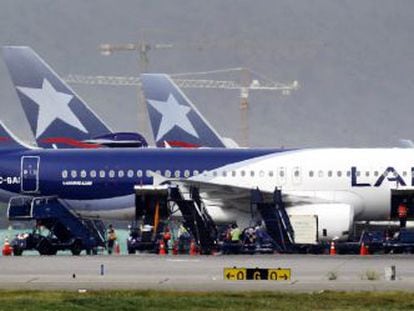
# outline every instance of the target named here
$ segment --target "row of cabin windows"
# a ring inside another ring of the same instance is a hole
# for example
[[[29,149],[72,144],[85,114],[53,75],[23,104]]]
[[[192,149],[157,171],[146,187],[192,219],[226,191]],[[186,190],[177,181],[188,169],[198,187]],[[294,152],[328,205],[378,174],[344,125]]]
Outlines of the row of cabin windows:
[[[144,176],[144,172],[142,170],[138,170],[135,172],[132,170],[126,170],[128,171],[120,170],[117,171],[113,170],[105,171],[107,170],[90,170],[89,173],[85,170],[81,170],[79,173],[77,170],[62,170],[62,178],[65,179],[69,177],[74,178],[80,177],[81,178],[88,178],[88,174],[90,178],[95,178],[97,177],[104,178],[107,176],[110,178],[116,178],[114,177],[122,178],[126,177],[131,178],[136,177],[140,178]],[[167,170],[163,173],[165,177],[181,177],[181,171],[177,170],[173,172]],[[183,173],[183,177],[190,177],[191,171],[186,169]],[[146,177],[151,177],[151,171],[147,170],[145,173]],[[194,177],[200,173],[196,170],[192,171]],[[154,173],[161,175],[161,171],[158,170]]]
[[[127,171],[121,170],[116,171],[114,170],[90,170],[89,173],[85,170],[78,171],[76,170],[62,170],[62,178],[66,179],[70,176],[72,178],[76,178],[78,177],[85,178],[89,175],[90,178],[96,178],[98,175],[101,179],[107,176],[114,179],[115,177],[122,178],[126,177],[131,178],[135,176],[139,178],[143,177],[144,174],[142,170],[137,170],[135,173],[132,169]],[[221,176],[225,177],[229,176],[233,177],[237,177],[237,171],[216,171],[216,170],[212,172],[213,177]],[[326,173],[326,177],[332,177],[335,175],[338,177],[345,175],[349,178],[351,174],[350,170],[345,172],[328,170]],[[163,176],[168,178],[172,177],[181,178],[181,171],[179,170],[174,171],[165,170]],[[308,173],[309,177],[324,177],[326,172],[322,170],[316,171],[310,170]],[[256,171],[253,170],[249,171],[241,170],[239,174],[242,178],[247,176],[256,177]],[[262,170],[258,172],[257,176],[262,177],[268,176],[273,177],[275,173],[271,170],[266,173],[266,172]],[[296,179],[300,177],[300,169],[293,169],[293,175]],[[191,176],[191,170],[184,170],[182,176],[187,178]],[[278,172],[280,178],[285,178],[285,169],[281,168]],[[366,170],[363,176],[369,177],[372,173]],[[151,177],[151,171],[147,170],[145,173],[146,177]],[[198,170],[194,170],[192,176],[200,175]],[[374,171],[371,175],[378,177],[380,172]],[[360,170],[355,173],[358,177],[363,174]],[[162,171],[158,170],[154,172],[159,175],[162,175]],[[402,175],[407,177],[407,172],[403,170]],[[207,176],[208,172],[204,170],[203,174]]]

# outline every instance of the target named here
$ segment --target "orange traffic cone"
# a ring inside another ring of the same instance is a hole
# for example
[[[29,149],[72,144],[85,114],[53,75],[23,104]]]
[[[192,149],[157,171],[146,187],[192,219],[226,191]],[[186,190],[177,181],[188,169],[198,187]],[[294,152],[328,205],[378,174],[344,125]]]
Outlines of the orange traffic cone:
[[[11,256],[12,254],[13,249],[12,248],[8,240],[9,239],[6,239],[2,250],[2,255],[5,256]]]
[[[159,250],[159,255],[163,255],[162,256],[166,255],[166,252],[164,240],[162,240],[160,241]]]
[[[116,255],[120,255],[120,244],[117,242],[115,242],[115,251],[114,251]]]
[[[194,240],[192,240],[190,246],[190,255],[193,256],[197,255],[197,247]]]
[[[333,256],[331,255],[335,255],[337,254],[336,250],[335,243],[334,241],[331,241],[330,248],[330,255]]]
[[[368,245],[367,247],[364,243],[363,241],[361,244],[360,251],[360,255],[363,256],[369,255]]]

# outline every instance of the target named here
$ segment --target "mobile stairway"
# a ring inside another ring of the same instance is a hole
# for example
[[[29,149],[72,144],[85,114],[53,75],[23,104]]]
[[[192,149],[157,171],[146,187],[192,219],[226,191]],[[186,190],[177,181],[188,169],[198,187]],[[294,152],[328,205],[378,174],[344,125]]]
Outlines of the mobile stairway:
[[[201,254],[211,254],[217,243],[217,231],[216,226],[203,203],[199,193],[198,188],[192,187],[189,188],[189,193],[184,194],[178,186],[174,185],[167,185],[151,186],[146,185],[135,187],[136,197],[136,216],[137,222],[140,217],[143,221],[143,228],[147,227],[152,229],[149,234],[143,233],[137,250],[148,242],[148,248],[152,248],[157,241],[164,227],[164,221],[170,214],[169,204],[174,203],[177,205],[183,218],[183,224],[187,231],[191,233],[200,249]],[[130,251],[133,252],[132,246]]]
[[[199,194],[199,189],[195,187],[190,187],[189,192],[189,197],[187,200],[180,190],[178,186],[174,187],[170,187],[170,200],[176,203],[184,219],[183,224],[187,231],[191,232],[196,241],[199,246],[201,254],[211,254],[215,248],[216,250],[218,233],[217,228],[213,220],[209,214]]]
[[[293,252],[295,247],[294,235],[294,231],[291,224],[282,199],[282,195],[279,189],[274,190],[272,201],[266,201],[262,193],[258,188],[251,191],[251,201],[252,209],[256,208],[259,212],[266,226],[267,231],[273,240],[276,251],[283,253]]]
[[[70,250],[73,255],[79,255],[84,249],[89,254],[95,254],[98,247],[105,247],[105,227],[102,221],[98,219],[83,218],[76,214],[68,207],[56,197],[30,197],[18,196],[10,199],[8,204],[7,215],[8,219],[12,221],[36,221],[36,227],[44,226],[50,232],[47,236],[34,232],[25,239],[27,240],[14,241],[15,254],[19,256],[24,249],[35,249],[42,255],[54,255],[60,250]]]

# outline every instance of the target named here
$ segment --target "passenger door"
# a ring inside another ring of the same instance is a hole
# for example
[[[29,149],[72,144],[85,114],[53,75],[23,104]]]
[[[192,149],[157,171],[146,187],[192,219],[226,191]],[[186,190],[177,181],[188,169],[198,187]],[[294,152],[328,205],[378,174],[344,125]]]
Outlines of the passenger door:
[[[39,188],[39,168],[40,158],[37,156],[23,156],[21,159],[21,191],[27,193],[31,193],[38,192]]]

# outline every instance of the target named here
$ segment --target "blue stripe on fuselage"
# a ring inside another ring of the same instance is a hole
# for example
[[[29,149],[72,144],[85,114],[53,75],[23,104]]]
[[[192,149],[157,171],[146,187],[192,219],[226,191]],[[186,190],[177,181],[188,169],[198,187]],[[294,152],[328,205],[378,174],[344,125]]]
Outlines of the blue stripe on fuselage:
[[[39,195],[56,195],[65,199],[84,200],[108,198],[133,194],[134,185],[143,184],[152,184],[152,177],[145,177],[145,170],[155,171],[159,170],[164,174],[165,170],[170,170],[173,177],[176,170],[180,171],[182,177],[185,170],[189,170],[192,174],[194,170],[202,171],[209,170],[233,163],[275,153],[285,152],[290,150],[277,149],[165,149],[150,148],[146,149],[121,149],[117,150],[111,149],[83,150],[34,150],[6,155],[0,159],[0,176],[20,176],[20,156],[39,156],[40,160],[40,190]],[[1,184],[0,187],[6,190],[16,192],[20,192],[20,185],[9,185]],[[91,179],[90,175],[91,170],[97,171],[97,176]],[[101,170],[105,170],[105,178],[100,178],[99,174]],[[68,176],[64,179],[61,174],[64,170],[68,172]],[[136,176],[139,169],[144,173],[142,177]],[[109,173],[112,169],[115,173],[115,177],[109,177]],[[124,173],[124,177],[118,177],[118,173],[121,169]],[[133,170],[133,177],[128,177],[128,170]],[[76,171],[76,178],[71,175],[71,171]],[[83,169],[86,173],[86,177],[81,176]]]

